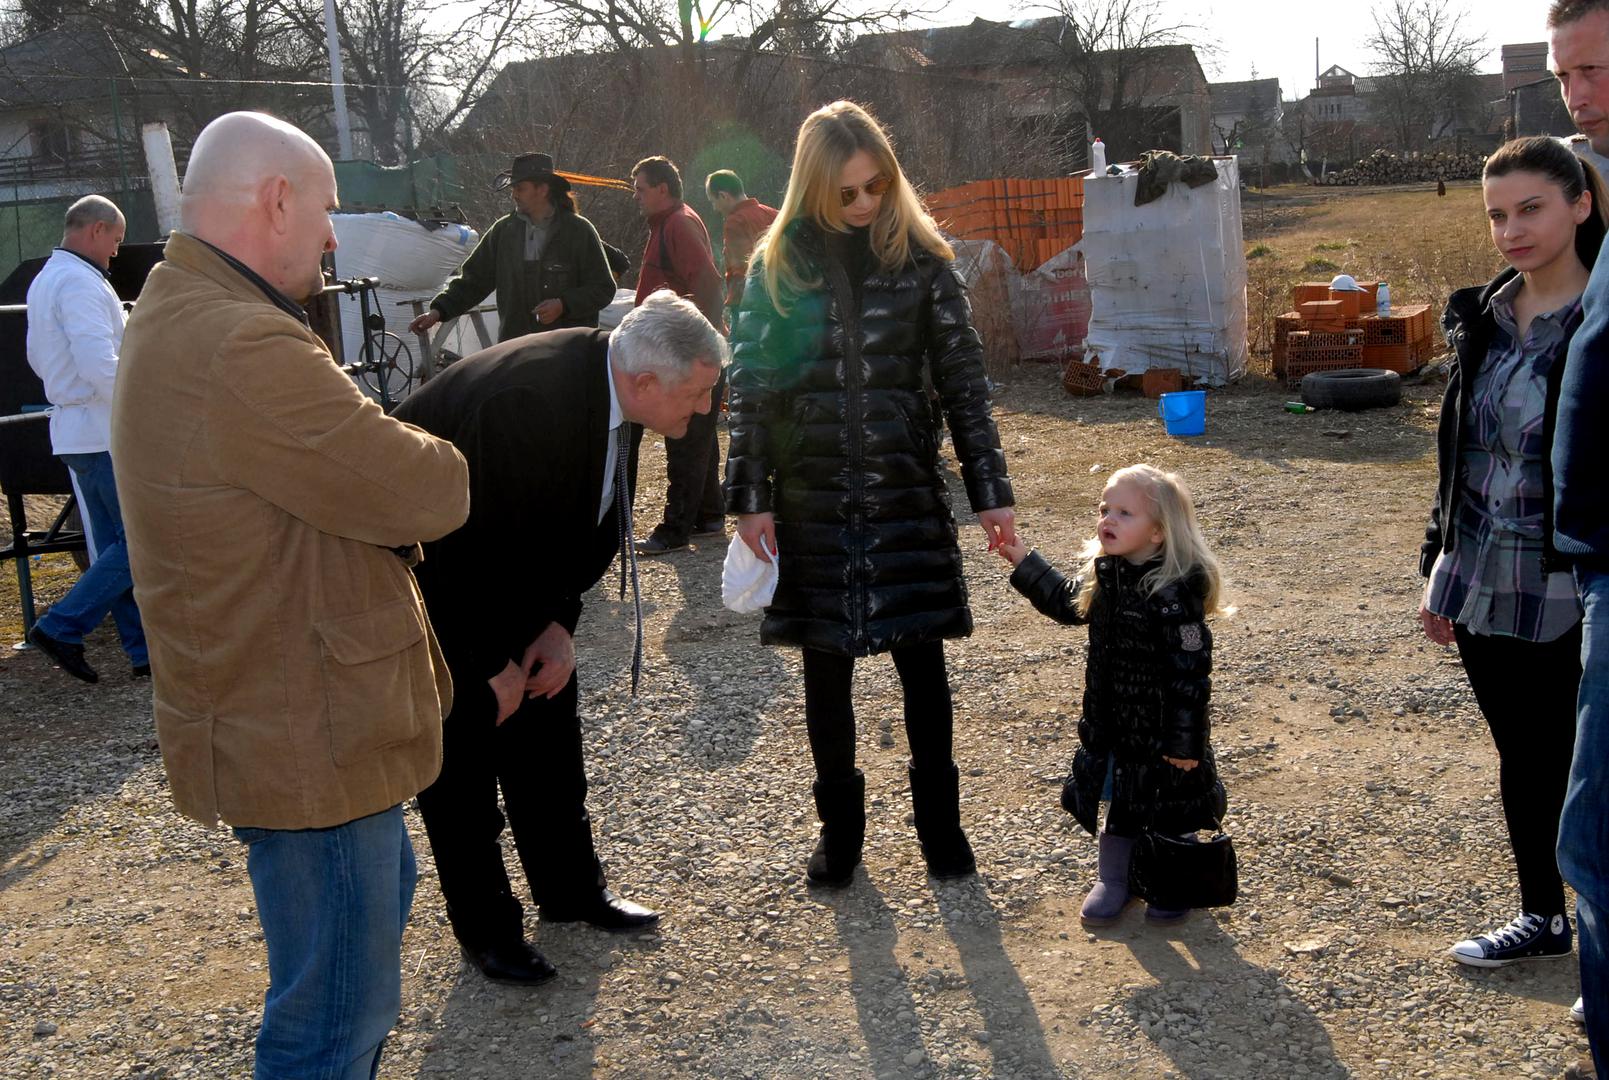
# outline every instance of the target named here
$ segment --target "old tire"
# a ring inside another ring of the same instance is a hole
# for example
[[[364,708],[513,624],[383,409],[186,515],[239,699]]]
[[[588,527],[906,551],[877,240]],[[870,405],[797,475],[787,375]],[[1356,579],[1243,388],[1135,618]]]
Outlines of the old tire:
[[[1304,403],[1316,409],[1356,410],[1396,405],[1401,400],[1401,378],[1395,371],[1369,368],[1356,368],[1311,373],[1303,377],[1301,384],[1301,396]]]

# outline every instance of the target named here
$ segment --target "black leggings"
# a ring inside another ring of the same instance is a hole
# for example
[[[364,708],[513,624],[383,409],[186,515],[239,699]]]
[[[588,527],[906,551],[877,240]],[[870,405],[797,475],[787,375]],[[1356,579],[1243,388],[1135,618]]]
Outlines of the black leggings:
[[[802,651],[807,730],[818,779],[830,781],[849,778],[855,769],[855,725],[851,695],[854,658],[807,648]],[[891,655],[902,684],[906,730],[914,768],[919,770],[946,768],[952,761],[953,709],[941,641],[894,648]]]
[[[1454,627],[1459,653],[1475,697],[1491,731],[1500,760],[1500,792],[1520,884],[1523,911],[1543,916],[1566,913],[1565,899],[1555,854],[1560,818],[1574,750],[1582,632],[1580,624],[1553,642],[1536,643],[1504,636],[1474,634],[1460,624]]]

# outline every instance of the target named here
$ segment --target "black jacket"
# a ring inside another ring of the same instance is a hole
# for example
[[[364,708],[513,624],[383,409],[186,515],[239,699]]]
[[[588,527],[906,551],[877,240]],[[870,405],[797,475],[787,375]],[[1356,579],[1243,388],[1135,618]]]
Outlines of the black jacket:
[[[497,220],[483,235],[462,266],[430,303],[446,320],[465,314],[496,290],[500,342],[531,333],[570,328],[597,327],[600,311],[611,303],[617,290],[602,241],[588,219],[570,211],[556,210],[550,220],[548,237],[540,259],[532,266],[524,258],[526,228],[524,219],[512,213]],[[555,323],[544,326],[532,314],[533,307],[547,299],[561,299],[564,311]]]
[[[1451,296],[1443,314],[1443,328],[1455,355],[1439,418],[1437,436],[1438,484],[1421,548],[1419,569],[1422,576],[1429,577],[1438,553],[1451,548],[1455,532],[1452,526],[1459,502],[1465,494],[1461,465],[1462,441],[1472,399],[1475,376],[1485,362],[1497,326],[1490,305],[1493,295],[1519,273],[1509,267],[1486,285],[1458,290]],[[1543,540],[1543,572],[1567,570],[1553,546],[1554,483],[1551,456],[1544,457]],[[1566,362],[1556,363],[1548,376],[1543,423],[1544,446],[1552,448]],[[1568,330],[1572,332],[1580,323],[1579,313]]]
[[[1074,607],[1084,579],[1069,581],[1034,551],[1015,569],[1010,582],[1042,613],[1067,625],[1090,625],[1083,709],[1078,728],[1080,743],[1064,801],[1085,828],[1095,833],[1098,807],[1110,764],[1113,770],[1113,794],[1106,827],[1117,835],[1133,835],[1148,827],[1173,834],[1211,827],[1221,819],[1223,798],[1211,752],[1208,710],[1213,635],[1204,620],[1204,585],[1198,580],[1171,583],[1148,596],[1141,580],[1160,560],[1136,566],[1123,558],[1104,556],[1095,561],[1099,588],[1086,618]],[[1188,773],[1164,762],[1163,757],[1198,760],[1202,764]]]
[[[455,680],[485,680],[521,658],[525,648],[552,621],[573,631],[581,611],[581,596],[603,576],[618,550],[617,502],[598,523],[607,448],[609,405],[606,331],[572,329],[524,337],[489,348],[446,368],[399,405],[394,416],[452,442],[469,464],[471,507],[467,522],[455,532],[424,546],[425,556],[416,573],[430,617]],[[634,491],[637,459],[634,446],[629,471]]]
[[[1551,463],[1554,484],[1553,527],[1549,535],[1561,559],[1581,569],[1609,573],[1609,472],[1604,467],[1609,458],[1609,427],[1602,412],[1609,397],[1609,273],[1594,273],[1583,296],[1584,319],[1571,346],[1561,389]],[[1597,264],[1605,264],[1609,257],[1601,254]]]
[[[786,315],[777,313],[761,278],[761,259],[752,265],[734,330],[734,363],[730,378],[730,447],[726,477],[728,510],[735,514],[774,512],[780,558],[778,587],[762,624],[762,642],[805,646],[851,657],[970,633],[972,627],[955,524],[938,466],[939,429],[924,386],[929,372],[949,425],[971,506],[976,512],[1014,504],[990,404],[981,348],[961,285],[948,263],[922,250],[892,274],[873,265],[861,283],[852,282],[841,261],[826,259],[823,237],[815,226],[798,221],[790,229],[807,275],[824,277],[824,285],[796,298]]]

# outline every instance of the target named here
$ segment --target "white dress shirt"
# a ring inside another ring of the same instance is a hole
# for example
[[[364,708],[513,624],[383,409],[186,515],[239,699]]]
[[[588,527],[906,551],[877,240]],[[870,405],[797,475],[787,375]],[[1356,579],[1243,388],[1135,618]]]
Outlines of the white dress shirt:
[[[47,400],[56,407],[49,423],[53,450],[56,455],[97,453],[109,450],[111,408],[125,317],[122,306],[104,273],[87,259],[68,250],[56,248],[28,290],[27,359],[43,382]]]

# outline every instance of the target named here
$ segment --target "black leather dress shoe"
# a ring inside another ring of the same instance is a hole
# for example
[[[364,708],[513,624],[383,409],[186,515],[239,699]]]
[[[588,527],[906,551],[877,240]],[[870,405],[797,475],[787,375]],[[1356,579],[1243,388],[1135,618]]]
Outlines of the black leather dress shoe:
[[[662,555],[671,552],[683,550],[689,547],[688,539],[668,538],[655,534],[648,538],[636,543],[636,554],[646,557]]]
[[[603,889],[593,897],[574,905],[542,905],[541,917],[544,922],[584,922],[605,931],[629,931],[657,925],[660,917],[659,913],[618,897],[611,890]]]
[[[472,949],[461,944],[460,949],[464,959],[474,966],[488,979],[494,982],[512,985],[535,986],[553,979],[557,974],[556,968],[526,942],[521,941],[511,945],[496,946],[484,949]]]
[[[64,642],[47,635],[36,624],[27,636],[30,643],[70,675],[88,683],[97,683],[99,674],[86,662],[82,644]]]

